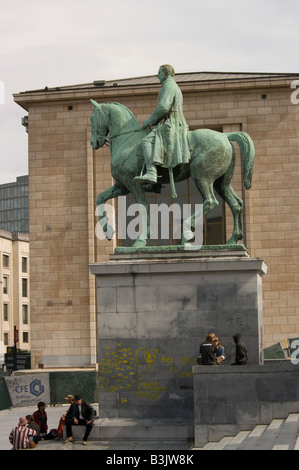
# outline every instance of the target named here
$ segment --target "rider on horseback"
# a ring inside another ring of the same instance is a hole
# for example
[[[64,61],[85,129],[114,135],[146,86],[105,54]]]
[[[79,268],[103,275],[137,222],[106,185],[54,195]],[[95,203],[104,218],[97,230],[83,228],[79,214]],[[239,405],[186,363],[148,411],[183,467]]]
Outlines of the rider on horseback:
[[[147,172],[142,176],[135,177],[135,179],[142,183],[157,183],[157,170],[156,165],[171,169],[180,164],[188,163],[190,160],[190,150],[188,140],[188,132],[189,128],[185,120],[183,113],[183,97],[180,89],[174,79],[174,68],[170,65],[163,65],[159,68],[158,77],[162,85],[158,99],[158,104],[156,108],[149,118],[143,123],[143,130],[155,126],[141,142],[142,154],[144,158]]]

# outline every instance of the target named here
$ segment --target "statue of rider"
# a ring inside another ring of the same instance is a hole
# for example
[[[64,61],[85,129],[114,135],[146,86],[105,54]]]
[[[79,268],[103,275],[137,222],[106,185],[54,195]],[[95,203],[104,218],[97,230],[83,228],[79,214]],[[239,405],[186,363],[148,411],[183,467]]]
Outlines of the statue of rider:
[[[174,70],[172,66],[167,64],[160,67],[158,73],[158,77],[162,85],[158,99],[158,105],[151,115],[143,124],[144,129],[151,128],[150,133],[141,141],[142,152],[146,166],[146,173],[140,176],[134,178],[142,183],[157,183],[157,165],[171,169],[180,164],[188,163],[190,159],[190,150],[188,140],[188,132],[189,128],[185,120],[183,113],[183,98],[181,90],[174,80]]]

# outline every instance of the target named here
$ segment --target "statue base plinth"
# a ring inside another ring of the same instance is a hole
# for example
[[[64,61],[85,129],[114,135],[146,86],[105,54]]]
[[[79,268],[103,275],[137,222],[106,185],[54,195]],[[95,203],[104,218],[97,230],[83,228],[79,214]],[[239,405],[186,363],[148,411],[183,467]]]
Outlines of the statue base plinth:
[[[233,333],[240,333],[249,350],[249,364],[262,364],[262,277],[267,268],[262,259],[250,258],[245,248],[237,244],[238,250],[229,245],[223,249],[208,249],[192,253],[188,250],[170,252],[156,251],[152,248],[137,252],[125,253],[118,252],[112,255],[109,262],[92,264],[89,269],[96,277],[97,289],[98,361],[99,369],[100,416],[110,418],[169,418],[173,417],[193,420],[193,381],[192,366],[196,364],[200,345],[205,339],[206,333],[213,331],[218,335],[225,349],[228,365],[235,360],[235,347],[232,337]]]
[[[235,257],[249,257],[249,254],[246,248],[243,244],[234,244],[232,245],[205,245],[199,248],[194,247],[190,244],[187,249],[185,245],[152,246],[146,246],[141,248],[127,247],[116,247],[113,254],[110,255],[110,260],[141,259],[141,258],[148,259],[163,259],[161,258],[170,259],[175,258],[179,259],[184,258],[188,259],[193,258],[202,258],[207,257],[220,258],[225,256],[228,257],[232,256]]]

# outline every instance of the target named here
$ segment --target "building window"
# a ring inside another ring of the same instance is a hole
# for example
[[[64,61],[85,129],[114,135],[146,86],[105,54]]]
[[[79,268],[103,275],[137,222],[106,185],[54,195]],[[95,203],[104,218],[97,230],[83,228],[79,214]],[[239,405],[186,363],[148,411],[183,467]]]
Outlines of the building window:
[[[28,271],[28,264],[27,259],[28,261],[27,257],[22,257],[22,273],[27,273]]]
[[[24,304],[22,306],[22,318],[23,324],[28,324],[28,305]]]
[[[22,297],[28,297],[28,280],[24,278],[22,280]]]
[[[3,294],[8,294],[8,278],[7,276],[3,276]]]
[[[9,304],[5,303],[3,305],[3,321],[7,322],[9,320],[8,315],[8,305]]]
[[[23,343],[29,343],[29,333],[27,332],[23,332]]]
[[[174,184],[178,195],[177,199],[172,199],[170,186],[162,187],[160,194],[155,193],[147,195],[148,206],[155,203],[157,208],[165,203],[168,208],[173,204],[179,204],[178,215],[169,210],[169,214],[168,220],[162,220],[161,215],[158,221],[157,237],[150,238],[146,241],[148,246],[176,245],[181,244],[181,240],[183,228],[184,205],[189,205],[191,209],[191,213],[195,211],[196,204],[202,204],[202,199],[200,193],[192,179],[191,179]],[[216,192],[215,196],[219,203],[217,207],[205,216],[203,220],[203,245],[220,245],[226,243],[225,214],[225,207],[224,202]],[[129,206],[135,202],[132,196],[128,195],[121,201],[122,207],[118,201],[118,210],[119,214],[116,218],[116,222],[120,224],[118,228],[119,232],[129,225],[129,223],[136,218],[138,214],[136,214],[131,217],[127,215]],[[119,246],[130,246],[135,242],[123,234],[123,238],[120,237],[117,242]],[[181,226],[180,233],[177,229],[177,217],[180,217],[180,222]],[[169,235],[168,239],[164,234]],[[135,230],[138,231],[138,225]],[[174,218],[176,216],[176,223]]]
[[[7,346],[8,346],[8,341],[9,343],[8,338],[9,340],[8,335],[9,337],[8,333],[4,333],[4,345]]]
[[[9,256],[4,254],[3,255],[3,268],[9,268]]]

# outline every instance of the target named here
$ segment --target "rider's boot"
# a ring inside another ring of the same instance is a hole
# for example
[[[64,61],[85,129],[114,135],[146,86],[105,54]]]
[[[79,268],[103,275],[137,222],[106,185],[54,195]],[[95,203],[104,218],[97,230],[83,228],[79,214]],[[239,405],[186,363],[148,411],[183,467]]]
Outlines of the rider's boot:
[[[147,170],[145,174],[141,176],[135,177],[134,179],[142,183],[157,183],[157,169],[155,165],[148,163],[146,165]]]
[[[146,164],[146,172],[144,175],[133,178],[141,183],[157,183],[157,169],[155,165],[153,165],[152,158],[152,145],[150,142],[144,141],[142,146],[145,164]]]

